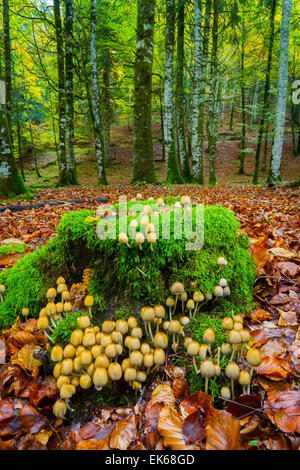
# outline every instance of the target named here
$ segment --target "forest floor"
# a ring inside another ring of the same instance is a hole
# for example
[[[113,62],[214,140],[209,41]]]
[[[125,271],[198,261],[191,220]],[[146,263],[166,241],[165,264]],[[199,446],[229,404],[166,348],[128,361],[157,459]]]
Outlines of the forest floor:
[[[99,411],[84,423],[63,423],[49,414],[49,406],[58,395],[52,380],[44,377],[41,370],[31,374],[25,373],[18,363],[0,366],[0,449],[128,449],[196,448],[201,449],[276,449],[284,450],[300,448],[300,326],[300,290],[299,283],[300,261],[300,232],[299,189],[281,185],[273,188],[249,185],[250,176],[236,176],[239,143],[235,141],[219,143],[219,161],[217,169],[222,184],[213,187],[189,185],[171,187],[162,185],[136,186],[129,185],[131,171],[128,141],[123,146],[114,147],[113,154],[119,161],[109,168],[108,175],[111,187],[96,187],[97,179],[88,175],[94,164],[92,156],[87,157],[88,150],[82,153],[82,164],[79,168],[81,186],[69,188],[41,188],[32,203],[66,201],[63,205],[53,207],[47,206],[16,212],[8,210],[0,214],[0,246],[5,239],[15,238],[27,245],[25,253],[35,250],[54,237],[61,216],[68,211],[85,208],[94,209],[100,204],[93,200],[98,197],[106,197],[110,203],[118,202],[119,195],[126,195],[129,201],[139,192],[143,198],[189,194],[193,201],[206,204],[219,204],[233,210],[241,224],[241,230],[250,236],[252,253],[257,263],[257,276],[254,292],[256,307],[244,321],[251,332],[253,345],[260,349],[263,360],[256,372],[250,395],[241,395],[222,410],[216,410],[207,396],[201,391],[189,398],[182,371],[168,366],[147,389],[137,406],[121,406]],[[8,333],[14,352],[23,347],[29,337],[24,324]],[[283,179],[287,181],[296,179],[300,159],[295,159],[290,155],[284,162]],[[9,267],[25,254],[15,253],[0,257],[0,271]],[[23,198],[8,201],[3,199],[2,204],[25,204]],[[52,183],[48,171],[53,171],[54,166],[45,169],[48,180],[46,186]],[[250,160],[247,156],[246,172],[251,172]],[[156,385],[161,385],[156,395],[150,396]],[[287,160],[295,165],[293,170],[287,167]],[[71,204],[76,199],[85,200],[80,204]],[[120,165],[122,158],[127,162],[126,168]],[[31,332],[34,325],[30,323]]]

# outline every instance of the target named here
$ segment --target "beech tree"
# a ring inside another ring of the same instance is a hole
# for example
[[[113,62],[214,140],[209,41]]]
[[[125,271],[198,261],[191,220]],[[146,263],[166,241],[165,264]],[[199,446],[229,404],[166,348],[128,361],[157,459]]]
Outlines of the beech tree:
[[[134,120],[133,145],[134,149],[133,162],[133,182],[139,182],[144,181],[150,183],[156,182],[155,170],[153,152],[152,123],[152,78],[153,56],[153,42],[155,7],[155,0],[138,0],[137,5],[136,55],[134,70]]]

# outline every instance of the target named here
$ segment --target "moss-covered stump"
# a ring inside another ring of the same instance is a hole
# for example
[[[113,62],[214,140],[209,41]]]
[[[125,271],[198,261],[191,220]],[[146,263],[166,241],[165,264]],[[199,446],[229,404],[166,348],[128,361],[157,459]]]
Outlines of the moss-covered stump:
[[[164,304],[171,284],[176,280],[181,281],[188,291],[191,282],[197,282],[197,289],[205,294],[212,293],[221,278],[226,278],[231,291],[230,296],[205,302],[199,310],[217,314],[221,316],[231,313],[244,313],[252,309],[252,293],[255,274],[255,267],[248,249],[249,239],[243,234],[238,234],[239,224],[232,212],[220,206],[206,206],[204,210],[204,246],[199,250],[186,250],[188,239],[184,234],[182,239],[174,239],[174,210],[170,210],[170,239],[162,239],[158,236],[157,242],[153,244],[153,252],[150,243],[144,242],[141,249],[137,243],[129,238],[129,247],[115,239],[100,240],[96,233],[97,220],[93,211],[83,210],[64,215],[58,228],[58,235],[44,247],[24,257],[13,267],[0,274],[0,283],[5,286],[4,300],[0,305],[0,329],[11,325],[24,307],[28,307],[32,316],[38,316],[39,311],[45,304],[45,295],[48,288],[55,284],[58,276],[63,275],[69,283],[80,281],[85,268],[92,268],[93,276],[89,284],[89,291],[95,298],[93,314],[104,314],[111,299],[118,298],[127,303],[132,314],[138,311],[141,305]],[[134,216],[131,212],[132,204],[128,203],[128,225],[133,218],[140,220],[140,216]],[[121,214],[119,218],[114,218],[117,233],[124,218]],[[219,257],[225,257],[228,264],[221,269],[217,262]],[[154,205],[155,201],[140,202],[142,209],[144,205]],[[193,226],[196,220],[196,208],[192,207]],[[162,227],[161,214],[159,214],[159,232]]]

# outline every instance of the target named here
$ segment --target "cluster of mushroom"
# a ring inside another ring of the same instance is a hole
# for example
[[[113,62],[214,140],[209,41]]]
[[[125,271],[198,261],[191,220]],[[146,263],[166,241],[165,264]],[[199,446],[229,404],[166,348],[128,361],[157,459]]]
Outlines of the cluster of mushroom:
[[[224,318],[222,323],[227,335],[228,343],[224,343],[217,349],[217,353],[213,356],[211,348],[215,340],[215,334],[214,329],[208,328],[204,331],[203,338],[204,344],[201,345],[196,341],[189,337],[186,338],[184,344],[188,355],[192,357],[195,372],[205,378],[205,392],[207,393],[208,389],[209,379],[221,375],[220,356],[222,354],[224,358],[230,355],[229,362],[225,369],[225,376],[231,380],[231,390],[227,387],[222,387],[221,394],[223,398],[227,398],[234,397],[234,384],[237,380],[243,389],[243,393],[250,393],[250,388],[253,371],[261,362],[261,356],[259,350],[254,348],[248,349],[246,355],[246,360],[250,366],[250,372],[245,369],[240,370],[239,364],[233,360],[236,354],[238,354],[237,360],[243,359],[243,350],[246,345],[249,348],[250,334],[243,326],[243,317],[240,315],[236,315],[232,318],[228,317]],[[196,358],[200,358],[200,367],[197,366]]]
[[[140,390],[148,375],[165,363],[165,350],[168,345],[167,335],[158,331],[153,338],[153,347],[147,342],[142,342],[143,332],[134,316],[126,320],[104,321],[101,328],[97,326],[91,326],[89,315],[84,315],[77,318],[78,328],[72,332],[69,343],[63,348],[56,344],[51,351],[51,360],[56,363],[53,370],[53,375],[57,380],[57,386],[60,391],[60,398],[55,404],[53,410],[56,417],[64,417],[69,406],[69,400],[76,392],[77,388],[88,389],[94,386],[96,390],[101,391],[104,387],[109,386],[113,383],[122,379],[134,390]]]
[[[182,315],[181,320],[182,324],[187,324],[191,318],[195,317],[200,308],[215,297],[217,300],[217,298],[230,295],[230,289],[225,278],[221,278],[218,285],[216,286],[213,294],[209,292],[203,293],[197,289],[197,284],[194,280],[190,283],[190,287],[193,293],[190,297],[186,291],[184,285],[180,282],[177,281],[173,283],[170,289],[171,295],[166,300],[166,305],[169,310],[169,319],[172,320],[172,317],[176,312],[178,305],[180,306],[181,314]],[[184,315],[188,313],[188,316]]]
[[[54,329],[57,325],[57,321],[59,321],[66,317],[72,310],[72,305],[70,301],[70,293],[65,280],[62,276],[57,279],[57,284],[56,288],[53,287],[49,288],[46,294],[46,297],[48,301],[47,305],[41,309],[37,323],[37,328],[43,330],[49,341],[52,342],[51,335]],[[22,311],[22,314],[26,319],[29,315],[29,309],[25,307]]]
[[[144,205],[142,210],[139,215],[139,219],[137,218],[132,219],[129,224],[129,232],[134,233],[139,226],[139,231],[135,234],[134,239],[140,250],[142,251],[142,247],[146,240],[150,245],[151,251],[153,251],[153,246],[157,241],[156,227],[151,221],[151,214],[157,216],[168,206],[161,197],[156,200],[156,204],[154,206],[148,205]],[[189,196],[182,196],[180,201],[175,202],[173,209],[183,208],[186,210],[191,207],[191,200]],[[126,245],[129,249],[131,247],[127,233],[121,232],[119,235],[118,239],[120,243]],[[142,195],[138,194],[135,200],[142,200]],[[149,200],[153,200],[153,198],[149,198]]]

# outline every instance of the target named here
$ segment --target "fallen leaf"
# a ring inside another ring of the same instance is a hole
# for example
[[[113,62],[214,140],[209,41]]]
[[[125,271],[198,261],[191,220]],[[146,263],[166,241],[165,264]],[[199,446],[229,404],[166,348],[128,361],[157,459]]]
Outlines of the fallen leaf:
[[[276,356],[265,356],[262,360],[261,364],[256,369],[257,374],[264,375],[274,380],[281,380],[282,378],[286,378],[292,376],[293,372],[291,367],[289,363],[284,359]]]
[[[218,410],[211,408],[208,413],[206,423],[206,450],[241,450],[240,427],[240,423],[236,418],[226,411],[222,410]]]
[[[111,433],[109,444],[110,448],[113,449],[126,450],[132,442],[136,440],[137,435],[136,422],[134,413],[131,417],[116,422],[115,426]]]

